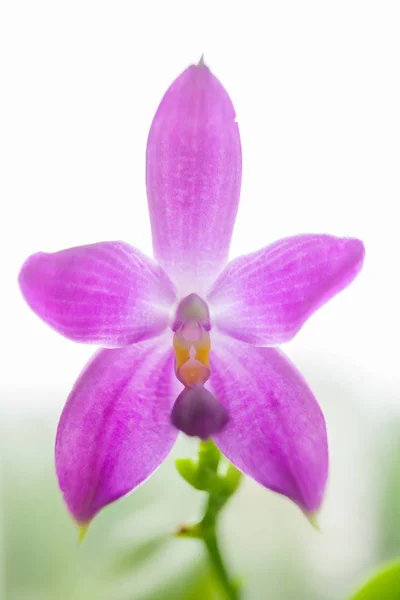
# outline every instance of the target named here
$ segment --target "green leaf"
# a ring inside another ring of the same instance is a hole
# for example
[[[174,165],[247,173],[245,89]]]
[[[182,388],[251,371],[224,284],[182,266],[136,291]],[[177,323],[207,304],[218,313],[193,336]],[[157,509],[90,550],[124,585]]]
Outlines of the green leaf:
[[[200,484],[198,473],[198,469],[197,462],[192,459],[188,458],[177,458],[175,462],[176,469],[183,479],[193,487],[197,489],[201,489]]]
[[[400,600],[400,562],[388,564],[377,574],[359,591],[355,595],[351,597],[351,600]]]
[[[120,556],[118,556],[112,569],[116,574],[126,572],[130,572],[137,568],[151,558],[163,548],[168,543],[171,541],[171,537],[166,535],[161,535],[144,541],[135,547],[123,551]]]
[[[195,567],[184,573],[180,573],[179,577],[166,582],[159,582],[159,586],[150,593],[143,596],[134,596],[129,600],[226,600],[225,595],[215,590],[216,584],[208,568],[201,564],[196,564]]]
[[[182,478],[193,487],[202,491],[208,491],[214,486],[218,479],[217,472],[221,455],[215,444],[210,440],[200,442],[199,457],[197,461],[190,459],[176,459],[175,464],[178,471]]]
[[[224,487],[228,496],[229,497],[233,495],[237,490],[241,482],[242,474],[233,464],[229,464],[225,477],[223,479],[224,483]]]

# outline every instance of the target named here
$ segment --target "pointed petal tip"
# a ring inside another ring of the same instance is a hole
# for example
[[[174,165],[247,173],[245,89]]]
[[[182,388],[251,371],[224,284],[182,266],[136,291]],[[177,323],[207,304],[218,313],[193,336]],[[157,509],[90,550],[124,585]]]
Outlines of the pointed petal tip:
[[[77,522],[78,530],[78,542],[80,546],[86,537],[91,521],[90,521],[88,522],[81,523]]]
[[[25,299],[27,299],[27,287],[29,284],[31,278],[32,270],[34,270],[37,262],[41,256],[46,253],[40,252],[36,252],[28,257],[23,263],[20,269],[18,276],[18,283],[21,291]]]
[[[348,240],[349,245],[352,247],[355,257],[358,257],[358,260],[361,266],[365,257],[366,252],[365,247],[363,241],[357,238],[347,238]]]
[[[202,53],[202,54],[199,61],[195,66],[200,67],[207,67],[207,66],[204,60],[204,53]]]
[[[346,284],[342,287],[346,287],[359,273],[362,269],[366,252],[364,242],[358,238],[348,237],[338,238],[342,243],[343,260],[347,257],[347,274],[348,276]]]
[[[313,528],[313,529],[319,533],[323,533],[319,523],[319,513],[317,512],[311,512],[303,511],[304,516],[305,516]]]

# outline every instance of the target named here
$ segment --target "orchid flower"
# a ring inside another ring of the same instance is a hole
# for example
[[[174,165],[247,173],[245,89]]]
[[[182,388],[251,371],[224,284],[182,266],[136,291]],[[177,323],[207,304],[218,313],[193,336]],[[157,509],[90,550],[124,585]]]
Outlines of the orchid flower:
[[[179,432],[204,439],[212,438],[219,449],[239,470],[267,488],[288,497],[306,513],[313,514],[321,504],[328,474],[328,447],[325,420],[312,392],[299,372],[276,346],[293,338],[311,314],[350,283],[363,266],[364,246],[358,239],[309,234],[288,237],[251,254],[228,261],[228,253],[239,200],[242,167],[239,130],[232,102],[221,84],[202,61],[183,72],[167,90],[153,120],[147,144],[146,181],[154,254],[154,260],[124,242],[102,242],[51,253],[37,253],[26,259],[19,276],[20,287],[29,306],[45,323],[70,340],[102,346],[83,370],[66,403],[58,427],[55,452],[57,476],[66,504],[78,524],[87,524],[105,506],[135,489],[159,467],[171,450]]]

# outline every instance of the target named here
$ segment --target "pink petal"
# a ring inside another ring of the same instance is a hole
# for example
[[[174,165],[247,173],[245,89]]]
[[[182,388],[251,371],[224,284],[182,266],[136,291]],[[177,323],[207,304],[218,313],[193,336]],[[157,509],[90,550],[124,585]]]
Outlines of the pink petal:
[[[238,205],[241,180],[241,152],[239,132],[232,103],[224,88],[201,61],[199,65],[190,67],[173,83],[164,96],[153,120],[147,144],[147,169],[146,182],[152,229],[154,254],[156,258],[178,285],[182,295],[195,291],[201,293],[206,283],[212,281],[226,262]]]
[[[73,248],[54,253],[37,253],[28,258],[20,272],[19,281],[22,292],[31,309],[42,319],[58,332],[74,341],[92,343],[108,347],[124,346],[160,334],[167,326],[171,307],[175,299],[175,292],[172,284],[163,270],[158,264],[124,242],[104,242]]]
[[[213,325],[225,333],[248,343],[271,346],[290,340],[313,313],[333,296],[350,284],[361,269],[364,257],[364,246],[360,240],[349,238],[339,238],[327,235],[300,235],[281,240],[261,250],[247,256],[243,256],[230,262],[214,284],[208,295],[212,316]]]
[[[311,513],[317,510],[322,500],[328,473],[328,453],[326,429],[323,415],[311,391],[300,374],[285,356],[276,349],[254,347],[232,339],[214,335],[211,362],[211,377],[209,383],[211,391],[226,408],[229,415],[229,421],[221,433],[214,436],[215,442],[228,459],[240,470],[253,478],[262,485],[291,499],[305,511]]]
[[[88,364],[76,383],[68,399],[59,423],[56,442],[56,468],[60,486],[69,509],[76,520],[81,523],[89,522],[101,508],[131,491],[152,474],[167,456],[175,441],[177,432],[170,422],[171,408],[181,388],[174,376],[172,343],[170,334],[125,348],[100,350]]]

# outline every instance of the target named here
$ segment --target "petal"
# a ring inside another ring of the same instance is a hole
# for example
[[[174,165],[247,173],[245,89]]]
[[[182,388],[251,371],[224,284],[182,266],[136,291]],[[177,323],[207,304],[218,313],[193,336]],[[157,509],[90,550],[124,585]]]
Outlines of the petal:
[[[20,272],[19,281],[22,292],[31,309],[50,326],[69,339],[80,342],[92,343],[108,347],[124,346],[160,334],[167,326],[171,307],[175,299],[174,288],[166,274],[158,264],[124,242],[103,242],[69,249],[54,253],[37,253],[28,258]]]
[[[254,347],[220,335],[214,337],[211,367],[210,390],[229,412],[229,420],[222,432],[214,436],[216,444],[229,460],[240,470],[264,486],[288,497],[296,503],[305,511],[311,513],[318,509],[322,499],[328,472],[328,453],[326,429],[323,415],[311,391],[301,375],[284,355],[277,349]]]
[[[175,281],[183,295],[197,290],[200,294],[205,284],[212,281],[226,262],[239,200],[241,177],[241,152],[239,132],[232,103],[224,88],[202,61],[196,66],[191,66],[173,83],[164,96],[154,118],[149,135],[147,147],[147,166],[146,181],[155,257]]]
[[[81,523],[89,522],[100,509],[131,491],[152,474],[167,456],[175,441],[177,432],[170,422],[171,409],[180,388],[173,374],[173,355],[170,334],[125,348],[100,350],[89,363],[79,378],[68,399],[59,423],[56,442],[56,468],[60,486],[69,509],[76,520]]]
[[[301,235],[281,240],[255,253],[237,258],[228,264],[215,283],[208,295],[214,325],[225,333],[246,342],[259,345],[275,345],[290,340],[299,330],[311,314],[351,282],[361,269],[364,257],[364,247],[362,241],[351,238],[339,238],[327,235]]]

